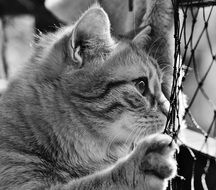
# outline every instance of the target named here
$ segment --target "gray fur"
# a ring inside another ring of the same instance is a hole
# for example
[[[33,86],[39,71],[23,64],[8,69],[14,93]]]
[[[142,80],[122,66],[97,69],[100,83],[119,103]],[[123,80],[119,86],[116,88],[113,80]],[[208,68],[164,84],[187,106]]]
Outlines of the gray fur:
[[[164,103],[168,103],[161,88],[163,81],[162,73],[155,59],[140,48],[140,44],[136,42],[147,38],[140,33],[133,42],[118,42],[112,39],[108,17],[101,7],[95,5],[84,13],[74,26],[64,28],[55,34],[50,34],[41,38],[39,44],[35,48],[35,52],[30,62],[16,78],[11,81],[9,87],[0,100],[0,189],[9,190],[21,189],[25,190],[42,189],[125,189],[166,189],[167,180],[174,176],[176,172],[176,164],[173,158],[173,153],[176,149],[175,145],[168,146],[172,140],[165,135],[151,136],[151,134],[162,132],[166,119],[163,110],[167,109]],[[136,81],[141,78],[147,78],[145,94],[141,94],[136,86]],[[99,20],[102,22],[95,22],[93,28],[89,28],[92,22]],[[146,135],[150,136],[142,140]],[[136,148],[132,151],[134,144]]]

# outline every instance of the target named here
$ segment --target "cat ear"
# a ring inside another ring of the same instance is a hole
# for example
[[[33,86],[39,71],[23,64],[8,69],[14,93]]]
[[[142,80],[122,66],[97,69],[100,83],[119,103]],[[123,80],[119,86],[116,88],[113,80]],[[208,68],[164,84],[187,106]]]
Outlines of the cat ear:
[[[151,31],[149,34],[149,40],[146,41],[145,38],[147,29],[140,34],[141,38],[139,36],[135,36],[142,41],[142,35],[144,38],[144,42],[142,47],[150,53],[156,59],[162,64],[166,61],[171,67],[173,60],[172,56],[173,54],[173,49],[172,45],[173,41],[173,31],[174,19],[173,5],[172,1],[162,0],[134,0],[133,9],[133,14],[128,14],[126,27],[125,31],[132,31],[137,28],[141,28],[147,26],[151,26]]]
[[[110,31],[110,22],[108,17],[104,10],[97,4],[95,4],[85,12],[75,24],[74,28],[72,32],[70,48],[71,56],[73,61],[77,63],[80,68],[83,65],[84,57],[91,56],[93,56],[100,52],[104,50],[104,46],[109,47],[113,42]],[[89,54],[87,55],[84,54]]]

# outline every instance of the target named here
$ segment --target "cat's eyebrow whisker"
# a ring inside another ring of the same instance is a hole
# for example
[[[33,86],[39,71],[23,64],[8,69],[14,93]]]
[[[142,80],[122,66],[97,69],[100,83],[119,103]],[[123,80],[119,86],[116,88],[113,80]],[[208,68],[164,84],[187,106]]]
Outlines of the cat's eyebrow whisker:
[[[172,66],[171,65],[167,65],[167,63],[168,62],[164,61],[164,55],[159,56],[157,58],[157,62],[161,64],[159,65],[163,67],[159,69],[163,69],[166,68],[170,69],[170,73],[172,69]]]
[[[157,44],[157,42],[162,38],[159,38],[157,39],[153,42],[149,48],[148,53],[150,55]]]
[[[169,71],[166,69],[171,69],[170,66],[166,65],[168,66],[166,66],[162,68],[161,69],[162,73],[169,74]]]
[[[155,52],[154,53],[153,57],[156,58],[157,53],[159,49],[160,49],[163,44],[162,41],[163,43],[162,39],[157,46],[157,48]],[[159,37],[159,39],[160,39],[160,38]],[[159,41],[159,40],[158,39],[158,41]],[[158,58],[157,57],[157,59],[158,59]]]

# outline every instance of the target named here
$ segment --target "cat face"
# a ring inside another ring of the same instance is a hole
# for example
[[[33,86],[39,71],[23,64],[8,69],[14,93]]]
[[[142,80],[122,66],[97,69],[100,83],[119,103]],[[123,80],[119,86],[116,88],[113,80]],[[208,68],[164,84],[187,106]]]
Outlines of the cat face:
[[[56,35],[42,38],[36,54],[39,54],[38,60],[41,70],[38,79],[47,81],[58,80],[58,88],[60,88],[60,95],[70,109],[68,120],[78,127],[84,127],[97,138],[101,137],[109,142],[114,141],[120,143],[126,143],[130,144],[149,134],[163,131],[166,119],[166,115],[168,111],[169,103],[162,92],[161,87],[163,77],[155,59],[146,53],[144,44],[148,43],[148,34],[151,30],[149,26],[145,28],[131,40],[121,42],[116,40],[111,37],[109,20],[105,12],[97,4],[86,11],[83,15],[73,27],[69,27],[63,30]]]
[[[101,66],[91,72],[87,69],[81,69],[74,73],[73,77],[69,79],[66,83],[72,85],[66,89],[71,89],[72,101],[78,107],[84,118],[88,118],[86,122],[89,128],[92,122],[91,130],[97,131],[98,130],[102,131],[104,136],[105,136],[111,140],[115,136],[117,141],[130,141],[137,140],[146,135],[162,131],[164,126],[169,105],[161,90],[161,85],[162,81],[160,71],[156,64],[155,60],[138,49],[135,44],[130,44],[119,44],[114,51],[115,53],[106,59]],[[68,81],[74,81],[72,83]]]
[[[115,141],[126,141],[131,142],[140,138],[146,135],[162,131],[166,120],[166,114],[168,111],[169,103],[163,94],[161,89],[162,79],[162,74],[155,59],[147,54],[143,48],[145,43],[147,43],[148,34],[150,28],[146,28],[135,37],[132,41],[124,42],[116,42],[111,38],[110,29],[108,18],[101,8],[96,7],[88,10],[78,22],[73,30],[71,46],[72,59],[77,63],[79,69],[71,70],[67,70],[63,75],[63,85],[73,105],[79,110],[77,117],[82,114],[81,120],[90,130],[96,132],[100,130],[105,137],[111,140],[115,137]],[[92,27],[92,20],[94,22]]]

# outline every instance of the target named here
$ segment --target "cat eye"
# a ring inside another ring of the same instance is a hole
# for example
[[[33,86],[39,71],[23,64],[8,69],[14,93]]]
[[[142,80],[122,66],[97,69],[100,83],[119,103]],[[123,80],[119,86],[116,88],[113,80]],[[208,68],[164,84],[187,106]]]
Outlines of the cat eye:
[[[135,82],[135,86],[139,92],[143,95],[144,95],[148,87],[147,78],[139,78],[141,79],[136,79]]]

